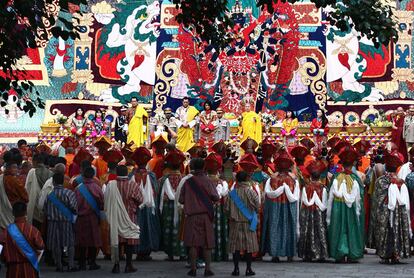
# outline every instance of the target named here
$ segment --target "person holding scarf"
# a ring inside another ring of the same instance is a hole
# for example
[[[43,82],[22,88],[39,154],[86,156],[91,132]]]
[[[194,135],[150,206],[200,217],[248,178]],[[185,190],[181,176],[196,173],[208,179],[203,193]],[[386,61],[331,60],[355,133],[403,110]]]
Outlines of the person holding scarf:
[[[4,249],[2,253],[7,269],[5,278],[35,278],[39,277],[39,272],[38,257],[41,255],[44,248],[44,244],[40,232],[33,226],[26,221],[26,214],[27,208],[25,203],[19,201],[13,204],[13,209],[14,223],[9,224],[2,237],[0,235],[0,244],[3,245]]]
[[[159,188],[157,179],[154,173],[146,169],[148,163],[151,158],[151,154],[149,150],[143,146],[134,151],[132,158],[135,162],[138,168],[135,169],[134,176],[130,179],[138,184],[143,194],[143,202],[138,211],[137,212],[137,217],[141,232],[140,239],[140,243],[137,249],[137,260],[147,261],[152,260],[150,255],[152,251],[158,251],[159,249],[161,231],[160,228],[160,223],[158,205],[158,198]]]
[[[271,178],[267,180],[265,187],[265,196],[262,239],[262,248],[261,250],[263,254],[268,253],[273,257],[271,262],[279,262],[279,256],[286,256],[289,263],[292,262],[296,253],[297,245],[299,206],[300,188],[298,179],[290,172],[294,164],[286,150],[282,150],[276,158],[275,163],[277,172]]]
[[[237,183],[235,187],[229,194],[226,204],[226,211],[228,211],[229,219],[229,252],[233,254],[234,269],[232,273],[233,276],[239,276],[239,262],[241,258],[241,252],[244,252],[245,259],[247,264],[246,272],[246,276],[252,276],[256,274],[252,269],[252,254],[259,251],[259,246],[256,232],[258,221],[258,215],[257,215],[260,205],[259,195],[254,191],[249,180],[249,175],[246,171],[241,171],[236,174],[236,179]]]
[[[301,206],[299,219],[300,225],[300,233],[298,245],[298,256],[308,262],[314,260],[323,261],[329,256],[328,252],[327,239],[326,214],[327,202],[327,191],[324,185],[320,180],[321,174],[325,172],[328,166],[326,162],[318,159],[313,161],[306,167],[307,171],[310,175],[310,180],[306,182],[306,183],[302,190],[301,199]]]
[[[215,244],[213,224],[214,222],[214,203],[220,199],[215,186],[204,173],[204,160],[200,158],[193,158],[190,163],[190,167],[193,171],[192,176],[185,181],[180,193],[179,202],[184,205],[185,220],[184,229],[184,242],[185,246],[190,248],[189,254],[191,263],[191,269],[188,273],[189,276],[196,276],[196,270],[197,248],[203,248],[204,258],[206,263],[204,276],[214,276],[210,266],[211,260],[211,251]]]
[[[363,257],[364,245],[364,219],[365,215],[364,211],[363,202],[364,189],[362,183],[357,175],[353,172],[353,168],[359,156],[353,147],[348,143],[339,151],[339,158],[344,170],[334,175],[330,187],[327,210],[328,238],[328,243],[330,256],[340,263],[347,262],[354,262]]]

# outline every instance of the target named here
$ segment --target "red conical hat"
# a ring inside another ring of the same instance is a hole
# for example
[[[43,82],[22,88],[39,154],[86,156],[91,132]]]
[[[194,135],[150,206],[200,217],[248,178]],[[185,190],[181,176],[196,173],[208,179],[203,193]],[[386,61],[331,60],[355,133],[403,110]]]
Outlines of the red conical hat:
[[[138,166],[145,165],[146,165],[151,158],[151,154],[149,150],[147,148],[143,147],[140,147],[136,149],[132,155],[131,158]]]
[[[205,169],[208,171],[216,171],[222,168],[223,163],[222,158],[219,154],[212,152],[206,157],[205,162]]]

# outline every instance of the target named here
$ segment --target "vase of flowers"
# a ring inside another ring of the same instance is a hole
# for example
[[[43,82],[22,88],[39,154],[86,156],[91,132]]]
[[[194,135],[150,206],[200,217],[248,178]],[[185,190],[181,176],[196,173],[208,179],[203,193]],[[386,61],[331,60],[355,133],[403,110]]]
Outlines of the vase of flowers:
[[[65,116],[61,114],[59,114],[56,119],[56,122],[60,125],[59,129],[59,133],[62,134],[63,134],[66,129],[66,125],[68,121],[68,117]]]

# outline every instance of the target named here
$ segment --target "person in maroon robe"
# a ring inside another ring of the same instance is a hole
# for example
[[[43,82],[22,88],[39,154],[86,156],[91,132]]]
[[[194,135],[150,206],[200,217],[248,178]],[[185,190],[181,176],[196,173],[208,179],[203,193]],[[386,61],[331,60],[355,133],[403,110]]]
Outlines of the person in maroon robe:
[[[193,176],[186,180],[180,192],[179,202],[184,205],[185,220],[184,233],[184,242],[185,246],[190,248],[190,253],[191,269],[188,273],[189,276],[196,276],[196,270],[197,248],[203,248],[204,258],[206,263],[204,276],[213,276],[214,274],[211,270],[210,266],[211,260],[211,251],[214,246],[215,242],[213,225],[214,213],[214,207],[213,203],[219,200],[220,198],[214,185],[210,179],[206,175],[204,171],[204,160],[200,158],[195,158],[190,161],[190,166]]]
[[[88,256],[89,270],[95,270],[100,269],[100,266],[96,264],[96,257],[98,248],[102,246],[100,227],[100,217],[88,202],[82,194],[78,185],[75,192],[78,208],[78,217],[75,226],[76,244],[79,248],[80,253],[79,260],[79,265],[81,270],[86,270],[86,251]],[[83,184],[92,196],[96,203],[100,211],[103,210],[104,204],[104,198],[102,190],[94,178],[95,172],[92,167],[85,168],[82,173],[83,179]]]
[[[396,144],[398,148],[398,152],[400,152],[404,157],[404,161],[407,161],[408,157],[406,144],[403,137],[404,123],[405,116],[404,111],[402,107],[398,107],[394,114],[392,116],[392,120],[393,124],[392,128],[391,141]]]
[[[6,278],[35,278],[39,277],[39,273],[35,269],[24,254],[20,249],[6,228],[3,235],[0,239],[0,242],[4,247],[2,255],[7,267]],[[25,203],[19,201],[13,204],[13,214],[15,218],[15,224],[18,228],[26,240],[38,255],[44,248],[44,244],[40,232],[33,226],[27,222],[26,217],[27,207]]]

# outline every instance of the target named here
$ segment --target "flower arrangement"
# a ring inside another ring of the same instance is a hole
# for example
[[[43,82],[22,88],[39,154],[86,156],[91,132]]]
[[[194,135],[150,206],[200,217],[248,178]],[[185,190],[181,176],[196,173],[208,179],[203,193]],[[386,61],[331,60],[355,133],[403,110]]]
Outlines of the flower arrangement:
[[[276,120],[275,116],[273,114],[267,113],[262,113],[262,122],[266,125],[272,125]]]
[[[65,125],[68,121],[68,117],[64,116],[63,114],[59,114],[56,119],[56,122],[61,125]]]

